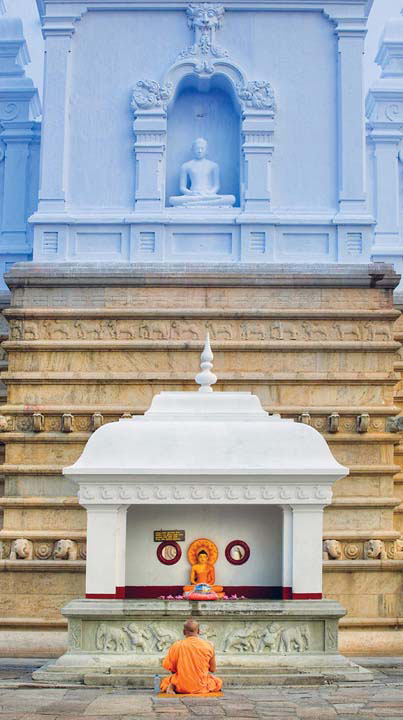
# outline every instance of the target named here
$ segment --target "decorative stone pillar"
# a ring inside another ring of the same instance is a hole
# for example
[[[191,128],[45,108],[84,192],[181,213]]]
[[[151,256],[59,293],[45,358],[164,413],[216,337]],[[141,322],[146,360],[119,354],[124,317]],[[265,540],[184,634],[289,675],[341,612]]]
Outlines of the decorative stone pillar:
[[[371,133],[371,140],[374,150],[375,172],[376,178],[380,181],[376,182],[375,211],[377,222],[375,229],[375,244],[373,250],[382,252],[382,248],[395,247],[402,244],[399,231],[399,216],[400,212],[399,201],[399,150],[402,137],[402,125],[400,132],[393,129],[374,127]]]
[[[26,221],[36,203],[37,191],[37,145],[39,138],[39,124],[33,120],[40,112],[40,105],[37,91],[30,78],[26,78],[24,67],[29,61],[21,20],[4,16],[0,20],[0,148],[1,158],[4,162],[4,178],[1,190],[3,196],[1,200],[2,212],[0,223],[0,278],[13,262],[30,259],[32,245]],[[0,289],[6,288],[1,277]]]
[[[385,27],[375,62],[381,67],[381,77],[371,88],[368,94],[366,104],[366,113],[368,120],[368,140],[373,148],[373,166],[375,194],[374,199],[374,212],[377,223],[375,230],[375,241],[372,251],[373,258],[377,260],[393,261],[400,273],[403,267],[403,244],[400,231],[400,199],[399,154],[403,133],[403,16],[389,20]]]
[[[363,78],[362,61],[366,31],[365,27],[366,18],[351,20],[338,19],[335,32],[338,39],[338,105],[339,109],[338,126],[339,166],[339,213],[337,217],[337,221],[353,219],[357,216],[366,215],[364,125],[363,116]]]
[[[263,81],[253,81],[238,89],[238,95],[243,108],[241,129],[242,137],[241,201],[241,207],[245,213],[270,212],[271,192],[271,163],[274,147],[273,143],[275,106],[274,92],[269,82]]]
[[[43,213],[65,213],[66,200],[67,160],[69,153],[69,119],[68,104],[70,88],[71,39],[75,31],[75,23],[81,16],[80,11],[76,16],[44,17],[42,30],[45,42],[44,99],[42,144],[41,155],[41,169],[38,212]]]
[[[28,192],[24,192],[29,178],[29,162],[30,146],[36,137],[37,132],[36,127],[38,123],[30,122],[2,121],[1,125],[3,129],[0,136],[5,145],[5,160],[3,198],[3,209],[0,250],[7,252],[29,254],[32,248],[27,236]]]
[[[123,595],[122,590],[125,586],[126,540],[126,523],[127,505],[101,504],[91,504],[85,505],[87,512],[87,555],[86,578],[86,598],[115,598]],[[100,573],[100,564],[103,568]]]
[[[322,599],[322,543],[323,521],[323,505],[315,505],[305,504],[303,505],[292,505],[293,517],[293,525],[292,598],[297,599]]]
[[[135,212],[162,212],[165,206],[165,189],[166,141],[167,123],[166,106],[172,92],[172,85],[168,83],[162,87],[155,81],[139,81],[133,93],[132,104],[135,116],[134,127],[136,138],[135,144],[136,170]]]

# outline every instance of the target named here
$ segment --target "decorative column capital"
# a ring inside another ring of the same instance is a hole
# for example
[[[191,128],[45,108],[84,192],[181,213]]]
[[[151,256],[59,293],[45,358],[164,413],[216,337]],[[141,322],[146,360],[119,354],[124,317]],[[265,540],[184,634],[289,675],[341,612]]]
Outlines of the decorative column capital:
[[[44,38],[57,36],[58,37],[72,37],[76,29],[76,24],[83,16],[87,11],[86,6],[78,6],[77,11],[74,15],[57,16],[45,15],[42,16],[42,33]]]
[[[334,31],[338,38],[355,38],[364,40],[367,33],[367,17],[357,18],[352,18],[344,17],[327,13],[327,15],[333,22],[335,26]]]
[[[160,85],[157,81],[145,79],[137,82],[133,91],[131,105],[136,115],[142,111],[160,111],[165,115],[168,103],[172,95],[173,89],[173,85],[170,81],[164,85]]]

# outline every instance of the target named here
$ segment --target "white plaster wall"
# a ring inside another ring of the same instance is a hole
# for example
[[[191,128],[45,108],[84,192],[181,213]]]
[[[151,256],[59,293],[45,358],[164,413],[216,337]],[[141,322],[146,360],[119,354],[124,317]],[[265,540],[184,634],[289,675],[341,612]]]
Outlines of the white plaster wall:
[[[133,208],[135,174],[134,170],[131,92],[138,79],[160,79],[177,55],[192,39],[183,11],[138,12],[87,13],[78,24],[73,40],[72,68],[69,200],[74,207]],[[273,163],[273,205],[278,207],[323,209],[336,207],[337,164],[336,159],[336,42],[332,24],[320,13],[273,12],[255,13],[226,12],[222,29],[218,32],[217,41],[228,49],[231,58],[245,69],[250,79],[268,79],[275,89],[278,106]]]
[[[142,506],[129,508],[127,519],[126,585],[148,586],[153,585],[184,585],[189,583],[190,575],[190,567],[187,557],[187,549],[192,541],[203,536],[214,541],[219,549],[219,557],[216,566],[216,583],[222,585],[281,586],[281,545],[282,523],[281,510],[276,507],[250,506],[246,507],[230,506],[199,506],[195,507],[165,506],[156,507]],[[182,559],[174,566],[165,566],[158,561],[156,554],[158,544],[153,539],[153,531],[160,529],[185,529],[186,540],[180,544],[182,551]],[[250,547],[251,553],[249,561],[240,566],[231,565],[225,558],[225,547],[231,540],[245,540]]]

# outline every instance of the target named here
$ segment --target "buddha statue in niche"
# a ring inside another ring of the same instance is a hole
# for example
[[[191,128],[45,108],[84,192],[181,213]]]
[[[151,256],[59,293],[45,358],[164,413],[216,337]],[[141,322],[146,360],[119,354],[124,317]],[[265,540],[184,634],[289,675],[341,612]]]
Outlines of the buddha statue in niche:
[[[187,594],[195,592],[201,586],[205,586],[203,590],[204,594],[209,591],[215,594],[218,598],[223,596],[223,587],[215,584],[215,573],[214,564],[217,558],[218,554],[217,548],[213,542],[206,539],[200,539],[191,544],[188,552],[188,556],[191,563],[190,585],[183,587],[184,593]]]
[[[193,159],[185,163],[181,166],[180,177],[180,196],[172,196],[169,201],[171,205],[191,208],[216,206],[221,207],[232,207],[235,202],[235,196],[231,195],[222,195],[218,194],[220,184],[219,165],[211,160],[207,159],[207,141],[203,138],[197,138],[192,145]]]

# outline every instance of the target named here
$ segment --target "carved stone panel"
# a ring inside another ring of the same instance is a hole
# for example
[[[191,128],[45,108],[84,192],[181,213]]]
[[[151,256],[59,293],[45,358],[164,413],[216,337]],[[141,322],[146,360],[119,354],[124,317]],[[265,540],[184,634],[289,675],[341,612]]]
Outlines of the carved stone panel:
[[[225,622],[211,621],[200,623],[200,633],[202,637],[213,644],[218,654],[298,654],[306,652],[323,650],[323,622],[296,622],[283,617],[273,620],[261,621]],[[110,621],[104,618],[97,622],[87,622],[82,649],[108,653],[164,654],[173,643],[182,637],[182,623],[174,621],[147,621],[140,619],[127,622]],[[333,641],[330,635],[326,641],[330,648],[331,642],[337,643],[337,621],[331,625]]]

